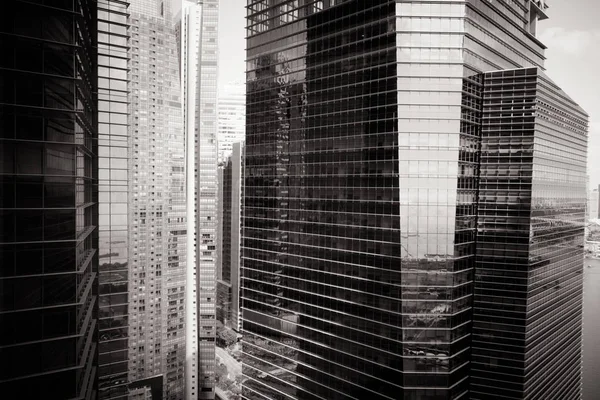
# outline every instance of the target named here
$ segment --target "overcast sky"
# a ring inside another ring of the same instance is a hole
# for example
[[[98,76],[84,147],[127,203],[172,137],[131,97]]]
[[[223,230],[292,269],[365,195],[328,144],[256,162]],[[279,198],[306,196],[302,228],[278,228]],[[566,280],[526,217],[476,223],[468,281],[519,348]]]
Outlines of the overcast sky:
[[[548,46],[546,66],[549,77],[590,114],[591,120],[588,162],[588,169],[591,187],[600,184],[600,82],[596,72],[600,67],[600,0],[548,0],[550,7],[548,11],[550,19],[540,22],[538,36]],[[245,81],[245,0],[220,0],[219,49],[219,86],[220,90],[229,81]]]

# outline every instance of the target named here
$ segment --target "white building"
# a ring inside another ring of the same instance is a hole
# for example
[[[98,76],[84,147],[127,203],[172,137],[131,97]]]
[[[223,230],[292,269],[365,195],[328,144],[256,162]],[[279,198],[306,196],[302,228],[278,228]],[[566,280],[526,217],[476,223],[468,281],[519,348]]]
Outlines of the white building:
[[[244,141],[245,137],[245,103],[245,83],[233,82],[226,85],[221,93],[219,93],[218,104],[218,143],[219,163],[225,162],[227,158],[232,152],[232,147],[233,143]]]
[[[586,214],[588,220],[592,219],[596,219],[600,217],[599,214],[599,209],[600,193],[597,187],[594,189],[588,191],[587,206]]]
[[[185,334],[193,338],[186,343],[186,399],[214,399],[215,374],[216,294],[217,192],[218,187],[217,166],[217,76],[218,0],[191,1],[183,0],[178,30],[183,106],[183,114],[185,137],[187,215],[188,249],[187,257],[193,264],[193,268],[188,268],[186,285],[189,295],[185,300],[188,322]]]
[[[186,292],[187,249],[185,171],[185,140],[181,113],[182,105],[176,31],[169,2],[161,0],[134,0],[130,7],[130,97],[130,113],[129,226],[129,381],[134,382],[162,374],[163,398],[167,400],[184,398],[185,379],[186,317],[184,303]]]

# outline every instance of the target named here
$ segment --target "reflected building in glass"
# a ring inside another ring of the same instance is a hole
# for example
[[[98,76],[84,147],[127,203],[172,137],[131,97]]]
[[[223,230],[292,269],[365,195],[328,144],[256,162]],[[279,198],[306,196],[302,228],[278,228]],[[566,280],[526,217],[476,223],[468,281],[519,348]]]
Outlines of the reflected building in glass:
[[[162,387],[164,400],[184,399],[186,346],[185,325],[186,264],[187,254],[185,160],[185,139],[182,114],[182,99],[175,20],[171,14],[171,2],[159,0],[135,0],[130,4],[130,106],[129,225],[129,318],[129,381],[132,387],[139,387],[138,383],[159,376],[163,383],[149,385]]]
[[[102,0],[98,3],[98,192],[99,214],[98,224],[99,242],[99,311],[99,368],[98,399],[128,399],[128,300],[129,296],[128,245],[129,232],[128,215],[128,166],[129,153],[128,110],[128,39],[129,35],[128,16],[128,2],[117,0]]]
[[[481,150],[472,338],[471,399],[505,398],[510,399],[581,399],[582,308],[583,294],[583,241],[585,224],[587,141],[588,115],[538,68],[528,68],[483,73]]]
[[[97,1],[74,1],[52,0],[34,2],[11,0],[3,2],[0,18],[0,194],[0,392],[3,396],[25,398],[96,399],[98,380],[98,206],[97,55]]]
[[[583,221],[585,209],[585,159],[587,115],[542,74],[545,46],[535,37],[538,20],[546,19],[547,4],[540,0],[443,2],[433,1],[299,1],[267,0],[248,2],[247,39],[247,117],[243,227],[242,294],[244,398],[252,399],[427,399],[494,398],[499,387],[507,398],[548,398],[560,370],[566,396],[577,396],[580,384],[581,320],[581,276],[571,275],[582,266]],[[502,250],[521,250],[523,258],[509,268],[511,253],[488,253],[486,241],[503,228]],[[555,222],[548,238],[534,221],[537,208]],[[559,355],[551,351],[536,359],[549,338],[554,346],[572,339],[569,350]],[[488,277],[518,286],[519,294],[496,288]],[[496,93],[497,73],[513,93]],[[509,342],[500,331],[521,332],[521,341]],[[513,224],[523,224],[527,239],[512,234]],[[537,368],[541,359],[550,369],[544,377]],[[553,328],[568,321],[570,328],[560,333]],[[574,159],[568,167],[561,164],[567,153]],[[520,314],[503,311],[506,303],[518,310]],[[557,316],[560,306],[571,314]],[[558,289],[562,295],[549,301]],[[567,251],[560,261],[557,251]]]

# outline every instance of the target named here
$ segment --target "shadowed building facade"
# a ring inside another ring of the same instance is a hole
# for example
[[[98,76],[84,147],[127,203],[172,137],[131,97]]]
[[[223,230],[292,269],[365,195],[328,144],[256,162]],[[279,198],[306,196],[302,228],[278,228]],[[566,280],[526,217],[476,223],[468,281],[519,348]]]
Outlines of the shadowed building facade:
[[[128,83],[129,49],[128,2],[119,0],[99,0],[98,5],[98,192],[99,214],[98,222],[99,238],[99,358],[98,399],[127,399],[128,391],[129,277],[129,228],[128,213],[129,195],[128,180],[129,154],[128,105],[129,87]]]
[[[545,46],[534,37],[538,20],[546,18],[546,5],[539,1],[248,1],[247,111],[244,212],[243,213],[242,315],[245,399],[457,399],[477,395],[485,399],[495,395],[496,387],[483,376],[496,361],[490,358],[484,339],[492,334],[490,326],[479,322],[479,315],[488,313],[485,296],[492,296],[475,267],[484,265],[476,240],[488,234],[480,217],[480,190],[485,182],[482,149],[488,122],[495,121],[492,78],[481,74],[486,71],[543,67]],[[565,103],[575,131],[555,128],[530,128],[529,135],[542,144],[544,129],[558,129],[560,140],[570,141],[578,158],[585,147],[586,115],[555,88],[546,93],[518,89],[515,94]],[[565,234],[570,245],[584,239],[576,227],[579,200],[585,208],[585,184],[582,190],[577,182],[582,172],[580,159],[573,168],[570,204],[555,213],[574,222]],[[549,383],[533,379],[536,370],[506,378],[506,383],[530,379],[530,398],[544,395]],[[569,385],[578,386],[579,368],[569,360],[555,358],[554,369],[570,368]],[[559,302],[581,314],[581,296],[568,292]],[[577,281],[557,265],[555,275],[567,279],[576,292]],[[575,318],[570,338],[574,340],[572,351],[580,355]],[[581,265],[580,252],[570,247],[569,263]],[[533,200],[522,200],[525,215]],[[524,295],[534,311],[536,298]],[[531,163],[548,163],[542,154]],[[562,174],[559,162],[550,173]],[[518,357],[505,347],[507,358]],[[520,349],[523,360],[530,347]]]
[[[48,0],[35,2],[3,1],[0,16],[0,192],[0,361],[0,393],[5,397],[27,398],[96,399],[98,379],[98,224],[97,35],[97,1]]]

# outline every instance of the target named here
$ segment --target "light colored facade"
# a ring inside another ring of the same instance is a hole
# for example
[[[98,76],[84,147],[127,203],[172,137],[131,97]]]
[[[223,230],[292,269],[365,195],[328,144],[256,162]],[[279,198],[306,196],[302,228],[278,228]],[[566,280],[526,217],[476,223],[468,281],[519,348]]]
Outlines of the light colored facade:
[[[233,82],[226,85],[223,91],[219,93],[218,106],[218,139],[219,163],[225,162],[232,151],[233,143],[243,141],[245,137],[245,117],[246,113],[245,104],[245,83]]]
[[[599,216],[599,203],[600,199],[599,192],[598,188],[588,191],[587,208],[587,220],[593,219],[597,219]]]
[[[186,343],[185,326],[186,262],[186,210],[184,136],[181,111],[182,107],[176,36],[169,3],[161,0],[135,0],[130,5],[131,45],[131,61],[130,126],[131,134],[129,187],[130,191],[129,208],[130,233],[129,242],[130,267],[129,272],[130,295],[129,322],[129,381],[133,382],[157,375],[163,375],[163,399],[178,400],[184,398],[184,367]]]
[[[217,201],[217,105],[218,26],[219,0],[204,0],[198,2],[201,12],[197,91],[196,100],[196,166],[197,174],[196,187],[198,198],[196,203],[197,271],[198,352],[199,399],[213,399],[215,382],[215,348],[216,326],[215,314],[216,290],[216,281]]]
[[[216,82],[217,66],[217,45],[218,1],[184,1],[176,29],[178,33],[182,91],[185,139],[187,210],[188,253],[187,257],[190,262],[187,272],[186,284],[188,292],[186,299],[188,325],[185,333],[189,338],[186,349],[186,398],[214,399],[215,341],[216,332],[215,319],[216,288],[217,194]]]

